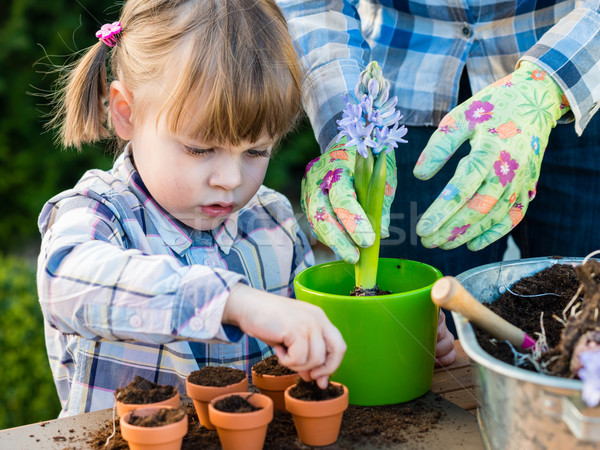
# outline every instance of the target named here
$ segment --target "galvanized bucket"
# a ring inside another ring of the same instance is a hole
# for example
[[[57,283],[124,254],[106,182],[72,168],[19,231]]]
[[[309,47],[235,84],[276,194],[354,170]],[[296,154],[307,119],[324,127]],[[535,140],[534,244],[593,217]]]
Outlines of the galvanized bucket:
[[[525,370],[505,363],[492,357],[479,346],[470,323],[458,313],[452,313],[462,347],[471,360],[478,398],[478,422],[485,446],[489,449],[538,449],[555,448],[563,450],[576,448],[589,449],[600,448],[600,408],[588,408],[581,400],[582,381],[549,376]],[[484,265],[462,273],[457,278],[470,293],[481,302],[490,303],[499,297],[504,291],[521,278],[533,275],[554,264],[581,264],[584,258],[532,258]]]

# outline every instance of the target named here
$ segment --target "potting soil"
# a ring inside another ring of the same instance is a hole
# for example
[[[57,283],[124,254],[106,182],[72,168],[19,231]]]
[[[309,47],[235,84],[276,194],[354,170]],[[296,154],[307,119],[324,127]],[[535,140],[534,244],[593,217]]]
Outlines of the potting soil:
[[[182,406],[175,408],[160,408],[158,411],[151,415],[140,415],[134,410],[129,417],[128,423],[132,425],[144,427],[156,427],[178,422],[185,416],[187,407]]]
[[[561,342],[562,335],[565,328],[564,322],[569,319],[569,311],[564,311],[579,289],[580,282],[573,266],[566,264],[556,264],[532,276],[523,278],[510,287],[494,302],[484,304],[512,324],[520,328],[536,340],[543,331],[549,350],[543,356],[541,361],[548,361],[564,352]],[[473,325],[478,344],[490,355],[508,364],[515,364],[514,351],[506,342],[494,340],[488,333]],[[550,374],[560,376],[571,376],[567,370],[556,370]],[[532,363],[526,363],[519,366],[528,370],[537,371]],[[552,371],[553,364],[548,364],[549,370]],[[579,298],[574,303],[575,305],[583,299]],[[600,277],[596,277],[596,282],[600,281]],[[582,298],[582,292],[577,295]]]
[[[167,400],[176,395],[177,391],[175,387],[170,385],[162,385],[156,384],[140,376],[136,375],[133,381],[125,387],[116,389],[115,394],[116,399],[123,403],[130,404],[144,404],[160,402]]]
[[[212,386],[216,387],[229,386],[227,385],[238,383],[246,377],[246,372],[242,370],[228,367],[216,366],[205,366],[200,369],[192,372],[189,376],[188,379],[191,383],[204,386]]]
[[[268,375],[279,376],[295,374],[296,372],[280,364],[276,355],[273,355],[255,364],[253,367],[254,372],[261,375]]]
[[[214,405],[215,409],[225,412],[234,413],[244,413],[253,412],[262,409],[261,407],[258,407],[252,404],[245,398],[239,395],[232,395],[218,401]]]
[[[290,395],[296,399],[310,401],[321,401],[335,398],[341,396],[343,393],[343,389],[340,385],[336,385],[329,383],[326,389],[321,389],[314,380],[309,382],[300,379],[296,385],[289,392]]]

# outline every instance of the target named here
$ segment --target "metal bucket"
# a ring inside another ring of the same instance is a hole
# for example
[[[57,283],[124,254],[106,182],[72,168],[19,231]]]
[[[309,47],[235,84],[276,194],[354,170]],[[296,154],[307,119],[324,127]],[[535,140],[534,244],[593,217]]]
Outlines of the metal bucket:
[[[576,448],[587,449],[600,449],[600,408],[588,408],[581,400],[582,381],[550,376],[525,370],[505,363],[492,357],[479,346],[471,325],[465,318],[456,313],[452,313],[462,347],[471,360],[478,399],[478,422],[485,446],[489,449],[536,449],[557,448],[563,450]],[[462,273],[457,278],[470,293],[482,303],[491,303],[519,279],[532,275],[554,264],[566,264],[577,265],[582,263],[583,258],[533,258],[484,265]]]

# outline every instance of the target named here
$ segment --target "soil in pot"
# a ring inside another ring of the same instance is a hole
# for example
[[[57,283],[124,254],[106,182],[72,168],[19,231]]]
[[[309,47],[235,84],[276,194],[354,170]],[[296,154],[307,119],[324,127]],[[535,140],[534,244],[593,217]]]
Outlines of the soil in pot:
[[[263,375],[267,375],[280,376],[296,374],[296,372],[280,364],[276,355],[273,355],[255,364],[252,369],[256,374]]]
[[[290,391],[291,396],[300,400],[311,401],[321,401],[336,398],[343,394],[343,387],[339,385],[329,384],[326,389],[321,389],[314,380],[309,382],[300,379],[298,383]]]
[[[485,305],[509,322],[524,330],[528,334],[536,339],[544,332],[548,350],[543,353],[540,362],[546,364],[547,373],[555,376],[570,377],[574,376],[569,369],[569,362],[576,339],[575,335],[581,336],[585,332],[598,326],[598,321],[588,319],[586,323],[579,323],[576,330],[570,326],[570,336],[565,336],[565,323],[569,323],[569,314],[573,305],[586,304],[587,294],[584,289],[585,302],[579,290],[581,283],[574,267],[567,264],[556,264],[532,276],[522,278],[492,303]],[[475,335],[480,346],[493,357],[511,365],[515,364],[514,350],[505,342],[497,341],[484,331],[474,326]],[[525,360],[518,364],[521,368],[538,372],[534,364],[529,360]],[[595,284],[600,283],[600,275],[595,275]],[[577,270],[589,271],[581,265]],[[577,293],[577,300],[572,301]],[[565,342],[566,337],[569,342]]]
[[[138,415],[135,410],[132,412],[128,419],[129,424],[142,427],[157,427],[178,422],[184,417],[188,409],[182,405],[176,408],[161,408],[156,413],[149,415]]]
[[[215,408],[221,411],[231,413],[246,413],[256,411],[262,408],[256,406],[252,404],[245,398],[239,395],[231,395],[216,402],[214,405]]]
[[[361,286],[355,286],[353,290],[348,294],[351,296],[371,296],[388,295],[393,292],[385,290],[380,289],[378,285],[376,285],[372,288],[366,289]]]
[[[170,399],[178,393],[177,389],[173,386],[169,385],[162,385],[156,384],[140,376],[136,375],[133,381],[125,387],[117,388],[115,392],[115,398],[120,402],[127,404],[145,404],[161,402]]]
[[[238,383],[246,377],[246,373],[242,370],[228,367],[212,366],[205,366],[198,370],[191,373],[188,378],[191,383],[204,386],[221,387]]]

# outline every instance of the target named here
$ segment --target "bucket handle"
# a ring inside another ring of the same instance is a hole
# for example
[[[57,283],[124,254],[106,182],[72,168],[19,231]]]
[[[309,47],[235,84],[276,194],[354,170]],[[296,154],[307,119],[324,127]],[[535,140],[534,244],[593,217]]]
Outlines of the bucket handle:
[[[600,407],[590,408],[584,404],[579,395],[567,397],[567,396],[562,397],[562,418],[576,438],[585,441],[600,442]]]

